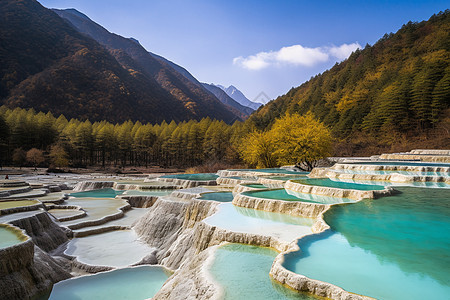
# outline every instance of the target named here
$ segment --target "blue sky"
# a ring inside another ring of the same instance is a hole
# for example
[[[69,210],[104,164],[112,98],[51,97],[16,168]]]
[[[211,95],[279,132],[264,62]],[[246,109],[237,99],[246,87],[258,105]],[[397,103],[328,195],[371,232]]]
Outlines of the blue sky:
[[[427,20],[432,14],[448,8],[449,1],[326,1],[307,1],[221,0],[66,0],[38,0],[43,6],[50,8],[76,8],[110,31],[126,37],[135,37],[149,51],[156,53],[186,68],[200,81],[225,85],[235,85],[252,101],[262,92],[273,98],[285,93],[292,87],[297,86],[334,65],[336,61],[340,61],[359,45],[373,44],[386,33],[395,32],[408,20],[417,21]]]

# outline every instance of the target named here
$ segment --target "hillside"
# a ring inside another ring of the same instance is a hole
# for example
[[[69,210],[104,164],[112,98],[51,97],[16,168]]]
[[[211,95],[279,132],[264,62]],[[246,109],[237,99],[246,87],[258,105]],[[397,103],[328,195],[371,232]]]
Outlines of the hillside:
[[[448,10],[420,23],[409,22],[396,33],[387,34],[372,46],[368,45],[362,50],[357,50],[347,59],[322,74],[317,75],[307,82],[272,101],[256,112],[249,120],[261,129],[270,127],[275,119],[287,113],[298,112],[303,114],[309,111],[331,128],[334,136],[346,146],[348,154],[358,152],[358,148],[368,147],[367,142],[376,146],[389,147],[402,143],[406,144],[413,141],[432,141],[437,146],[450,146],[449,132],[450,128],[450,14]]]
[[[129,119],[155,123],[165,120],[169,121],[173,120],[178,121],[207,117],[232,122],[237,117],[212,96],[199,102],[187,97],[175,95],[164,87],[127,53],[121,49],[110,51],[91,38],[77,31],[67,22],[54,13],[33,0],[6,0],[0,2],[0,38],[0,103],[13,107],[33,108],[40,111],[62,114],[69,118],[89,119],[93,121],[105,119],[112,122],[121,122]],[[157,75],[161,78],[173,78],[174,74],[162,69]],[[189,88],[183,88],[181,95],[190,93]]]
[[[198,119],[209,116],[209,117],[230,122],[241,116],[237,116],[238,112],[220,102],[217,98],[202,87],[189,72],[182,68],[163,58],[150,53],[145,49],[135,40],[123,37],[112,33],[93,21],[83,14],[73,9],[63,10],[55,10],[54,11],[61,17],[68,21],[80,32],[89,36],[108,49],[124,68],[132,72],[137,70],[144,75],[157,81],[159,85],[179,101]],[[121,57],[126,54],[127,60]]]

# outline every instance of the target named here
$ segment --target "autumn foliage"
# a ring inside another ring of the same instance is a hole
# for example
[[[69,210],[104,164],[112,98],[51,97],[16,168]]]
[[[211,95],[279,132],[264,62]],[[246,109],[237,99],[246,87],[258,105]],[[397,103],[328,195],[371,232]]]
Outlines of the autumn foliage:
[[[331,151],[332,140],[330,130],[322,123],[316,120],[311,113],[307,113],[306,115],[302,116],[298,114],[288,114],[281,118],[277,119],[270,130],[264,132],[254,131],[247,135],[243,140],[241,147],[241,155],[243,160],[252,165],[262,168],[266,168],[284,165],[296,165],[306,170],[311,170],[314,166],[315,162],[330,155]]]

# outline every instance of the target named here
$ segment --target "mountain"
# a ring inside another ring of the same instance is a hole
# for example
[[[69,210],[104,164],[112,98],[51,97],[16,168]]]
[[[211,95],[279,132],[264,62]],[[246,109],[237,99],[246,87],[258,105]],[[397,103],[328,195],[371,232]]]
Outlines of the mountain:
[[[107,49],[91,38],[77,31],[73,26],[53,12],[45,8],[33,0],[1,0],[0,5],[0,98],[0,103],[12,107],[33,108],[40,111],[64,114],[68,119],[73,117],[95,121],[105,119],[112,122],[121,122],[129,119],[155,123],[165,120],[179,121],[207,117],[231,122],[238,118],[217,99],[204,91],[204,97],[196,93],[196,89],[183,84],[184,78],[178,79],[170,67],[164,68],[160,62],[155,59],[150,62],[157,66],[159,80],[155,80],[155,74],[149,75],[146,69],[126,52],[120,49]],[[90,20],[84,15],[74,11],[79,19]],[[140,45],[128,39],[129,43]]]
[[[217,86],[216,86],[212,84],[202,83],[202,86],[212,93],[213,94],[223,103],[236,109],[241,112],[244,116],[248,117],[250,115],[255,111],[251,108],[240,104],[232,98],[223,90]]]
[[[219,88],[216,88],[215,86],[204,83],[200,83],[197,79],[184,68],[163,57],[153,53],[149,52],[153,57],[167,64],[194,84],[214,95],[218,100],[237,116],[238,116],[243,120],[248,118],[248,117],[254,110],[245,106],[240,105],[239,103],[227,95],[224,91]]]
[[[270,127],[274,120],[288,113],[296,112],[303,114],[309,111],[331,128],[333,135],[344,143],[352,140],[358,148],[358,141],[369,141],[388,145],[414,139],[428,140],[433,137],[449,147],[450,111],[450,10],[431,16],[428,21],[408,23],[395,33],[387,34],[372,46],[368,45],[362,50],[357,50],[347,59],[276,99],[268,103],[249,118],[258,128],[263,129]]]
[[[76,117],[94,120],[107,119],[113,121],[124,121],[129,119],[159,122],[166,118],[179,120],[195,117],[183,105],[167,92],[154,80],[148,80],[137,74],[132,74],[121,66],[101,45],[79,33],[54,13],[32,0],[5,0],[0,2],[0,67],[0,102],[11,107],[33,108],[43,111],[50,111],[56,114],[64,114],[69,118]]]
[[[227,94],[229,96],[240,104],[251,108],[256,111],[260,106],[264,105],[263,104],[251,101],[245,96],[242,92],[232,85],[228,86],[230,87],[225,87],[221,85],[215,85],[225,91]]]
[[[161,57],[151,53],[141,46],[137,40],[132,38],[126,38],[112,33],[90,19],[85,15],[73,9],[61,10],[52,10],[66,20],[77,30],[95,40],[107,49],[117,60],[123,67],[131,72],[136,71],[145,75],[146,77],[154,79],[159,85],[184,105],[185,108],[193,114],[195,119],[199,119],[207,116],[228,122],[228,123],[241,118],[240,113],[220,102],[214,95],[210,93],[191,75],[183,68]]]

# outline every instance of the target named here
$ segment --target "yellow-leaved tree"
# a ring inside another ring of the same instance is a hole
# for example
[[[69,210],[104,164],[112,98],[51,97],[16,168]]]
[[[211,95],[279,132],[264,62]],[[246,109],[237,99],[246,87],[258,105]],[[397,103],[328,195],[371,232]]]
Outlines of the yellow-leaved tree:
[[[308,112],[306,115],[292,114],[287,114],[283,117],[275,121],[270,132],[273,139],[275,149],[274,154],[277,158],[277,161],[279,165],[293,164],[302,169],[309,171],[313,169],[317,161],[330,155],[332,143],[331,132],[325,125],[316,119],[312,113]]]
[[[274,142],[270,132],[265,132],[253,131],[242,138],[241,143],[240,149],[240,154],[242,158],[245,162],[258,168],[270,168],[276,166],[277,162],[274,152],[275,151]]]
[[[309,171],[313,169],[319,160],[330,155],[331,151],[332,140],[330,130],[322,123],[314,118],[313,113],[308,113],[302,116],[298,114],[287,114],[283,117],[277,119],[270,130],[265,132],[259,132],[255,131],[244,137],[241,141],[240,153],[243,160],[249,164],[261,168],[268,168],[283,165],[295,165],[301,169]]]

